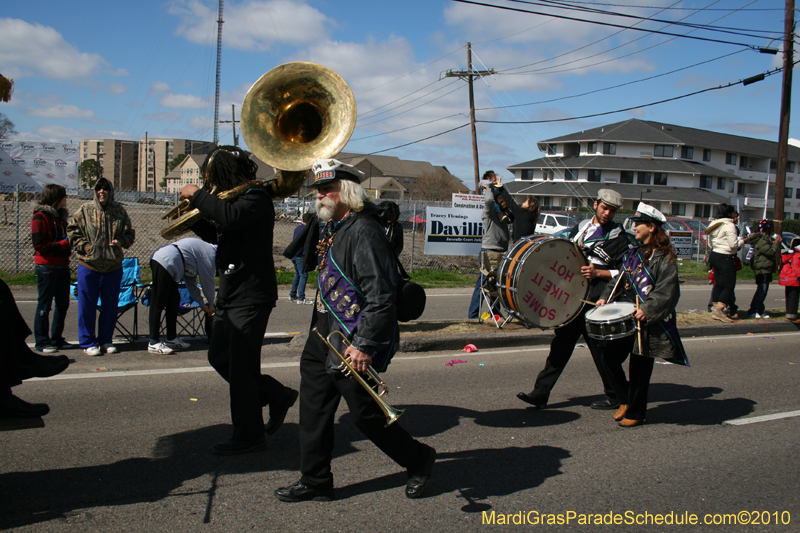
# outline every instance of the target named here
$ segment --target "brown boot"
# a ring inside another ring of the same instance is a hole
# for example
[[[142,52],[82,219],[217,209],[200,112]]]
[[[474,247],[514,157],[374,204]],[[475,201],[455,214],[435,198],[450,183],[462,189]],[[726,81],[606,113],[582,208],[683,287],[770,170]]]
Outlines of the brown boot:
[[[627,405],[621,404],[618,410],[613,414],[613,418],[615,421],[619,421],[623,419],[627,411],[628,407]]]
[[[711,316],[715,319],[725,322],[730,323],[735,322],[727,316],[725,312],[727,306],[722,302],[714,302],[713,304]]]

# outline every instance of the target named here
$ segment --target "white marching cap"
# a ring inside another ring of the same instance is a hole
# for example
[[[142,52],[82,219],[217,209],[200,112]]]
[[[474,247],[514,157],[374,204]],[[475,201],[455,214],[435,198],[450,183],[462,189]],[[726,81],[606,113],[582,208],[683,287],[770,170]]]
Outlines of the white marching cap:
[[[630,217],[632,221],[641,221],[654,223],[660,225],[666,222],[666,217],[657,209],[650,205],[640,202],[637,208],[637,210],[634,216]]]

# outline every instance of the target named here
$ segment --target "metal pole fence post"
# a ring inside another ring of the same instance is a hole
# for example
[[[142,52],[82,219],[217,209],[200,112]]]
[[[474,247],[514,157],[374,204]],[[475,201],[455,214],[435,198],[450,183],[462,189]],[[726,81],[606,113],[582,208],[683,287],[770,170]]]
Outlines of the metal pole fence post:
[[[19,275],[19,266],[20,244],[20,235],[19,231],[20,225],[20,186],[19,182],[16,186],[16,232],[15,255],[15,273]]]
[[[414,255],[415,251],[416,231],[417,208],[417,204],[415,201],[413,209],[412,236],[411,259],[410,267],[409,271],[413,273],[414,269]]]

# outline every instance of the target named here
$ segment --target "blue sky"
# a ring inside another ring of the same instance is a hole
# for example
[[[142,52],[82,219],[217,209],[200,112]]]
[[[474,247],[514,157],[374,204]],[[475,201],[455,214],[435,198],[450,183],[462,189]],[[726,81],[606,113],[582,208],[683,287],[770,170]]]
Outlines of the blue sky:
[[[475,81],[477,120],[518,121],[565,119],[637,106],[744,79],[780,66],[781,56],[761,54],[739,45],[781,47],[765,33],[748,36],[696,30],[663,22],[643,21],[637,27],[734,42],[727,44],[671,37],[444,0],[371,1],[341,0],[227,0],[224,5],[223,54],[220,108],[221,120],[230,120],[232,103],[238,111],[247,89],[266,71],[288,61],[314,61],[334,69],[351,85],[358,105],[359,120],[346,152],[384,154],[443,165],[468,184],[473,180],[472,147],[468,126],[443,134],[470,121],[466,82],[443,76],[447,70],[467,68],[466,42],[472,42],[474,69],[495,69],[499,74]],[[16,86],[12,100],[0,108],[15,124],[19,139],[63,142],[102,137],[138,140],[147,135],[212,140],[218,2],[209,0],[141,0],[137,2],[51,1],[5,2],[0,17],[0,73],[14,78]],[[738,85],[667,103],[600,117],[534,124],[477,124],[480,170],[493,169],[510,179],[508,166],[541,157],[536,142],[633,117],[777,141],[782,77],[779,73],[749,86]],[[783,29],[783,3],[775,0],[715,0],[679,2],[651,0],[607,0],[592,7],[659,19],[773,32],[779,38]],[[630,26],[635,20],[502,0],[485,0],[492,4]],[[220,124],[220,142],[232,144],[230,124]],[[789,136],[800,138],[800,121],[794,120]],[[573,98],[569,97],[618,85],[624,86]],[[428,137],[432,139],[392,149]]]

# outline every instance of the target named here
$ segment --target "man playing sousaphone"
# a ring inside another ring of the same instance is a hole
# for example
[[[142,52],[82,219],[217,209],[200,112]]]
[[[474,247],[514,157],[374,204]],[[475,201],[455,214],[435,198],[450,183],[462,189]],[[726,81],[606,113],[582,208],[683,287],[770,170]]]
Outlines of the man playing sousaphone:
[[[320,237],[318,290],[308,338],[301,356],[300,425],[301,478],[292,485],[276,489],[275,496],[283,502],[326,501],[334,498],[334,483],[331,469],[336,411],[342,396],[347,403],[356,426],[387,455],[408,471],[405,495],[411,499],[422,496],[429,483],[436,455],[434,449],[416,440],[397,423],[386,424],[386,419],[378,404],[362,385],[339,371],[340,359],[316,333],[314,327],[325,339],[332,331],[339,331],[350,341],[347,347],[339,338],[329,342],[345,357],[349,357],[352,368],[361,375],[371,366],[378,372],[385,371],[399,343],[397,318],[396,293],[399,275],[395,257],[390,248],[379,219],[380,209],[370,202],[360,184],[363,174],[354,167],[332,159],[319,159],[312,166],[315,176],[316,210],[320,220],[326,223]]]
[[[288,409],[296,402],[298,393],[269,376],[261,374],[261,349],[270,314],[277,300],[277,283],[272,254],[274,217],[272,198],[266,185],[254,184],[230,203],[207,192],[216,186],[220,191],[228,191],[254,180],[257,166],[246,151],[232,146],[223,146],[210,153],[200,170],[204,180],[204,190],[192,185],[183,186],[180,199],[186,199],[208,218],[197,221],[190,229],[207,242],[217,244],[216,265],[220,281],[208,354],[209,363],[229,384],[233,434],[231,439],[214,445],[211,451],[222,456],[265,450],[266,446],[264,433],[271,435],[282,425]],[[266,405],[270,406],[270,420],[264,428],[262,408]]]
[[[602,348],[602,360],[621,405],[612,417],[623,427],[633,427],[644,423],[649,384],[654,365],[654,357],[659,357],[676,364],[688,366],[687,357],[677,330],[675,311],[680,295],[676,254],[668,235],[662,226],[667,220],[659,210],[640,202],[636,213],[632,218],[635,236],[640,245],[628,251],[625,255],[618,287],[613,293],[622,297],[613,299],[635,303],[634,316],[641,328],[638,334],[608,341]],[[609,284],[597,302],[597,306],[603,306],[612,296],[612,284]],[[621,365],[630,353],[629,376],[627,379]]]
[[[631,240],[620,224],[614,222],[614,216],[618,208],[622,207],[622,198],[620,194],[610,189],[600,189],[594,205],[595,215],[591,220],[584,220],[572,229],[569,238],[579,246],[588,260],[588,265],[581,268],[581,274],[591,282],[587,298],[593,303],[599,297],[609,280],[618,273],[624,253],[628,250]],[[540,409],[546,407],[550,393],[569,360],[579,338],[583,336],[589,348],[603,383],[606,397],[591,404],[592,409],[616,409],[619,405],[619,401],[601,362],[598,342],[588,336],[584,316],[588,310],[586,306],[564,326],[557,328],[544,369],[538,375],[533,390],[529,393],[517,393],[519,399]]]

